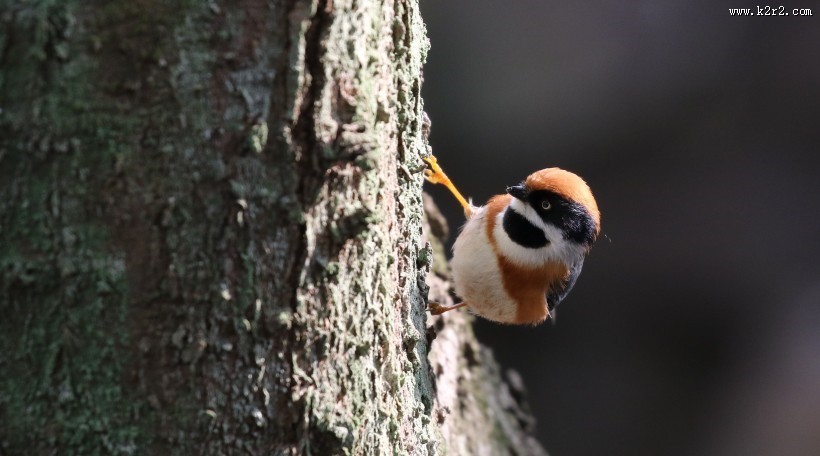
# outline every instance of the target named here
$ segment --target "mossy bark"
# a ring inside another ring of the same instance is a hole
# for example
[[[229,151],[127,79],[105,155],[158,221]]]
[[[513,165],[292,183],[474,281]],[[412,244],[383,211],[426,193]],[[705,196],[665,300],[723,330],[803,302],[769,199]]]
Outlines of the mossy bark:
[[[426,152],[420,84],[427,41],[415,1],[299,0],[219,2],[4,0],[0,5],[0,361],[0,449],[9,454],[432,454],[448,452],[425,335],[426,275],[432,255],[422,236],[421,157]]]

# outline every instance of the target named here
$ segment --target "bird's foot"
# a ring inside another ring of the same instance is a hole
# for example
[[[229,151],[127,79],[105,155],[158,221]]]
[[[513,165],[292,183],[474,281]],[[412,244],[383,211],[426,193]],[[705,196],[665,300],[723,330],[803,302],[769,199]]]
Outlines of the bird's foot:
[[[441,184],[447,187],[454,196],[459,202],[464,210],[465,216],[469,219],[472,214],[472,205],[464,198],[438,164],[435,156],[431,155],[422,158],[429,167],[423,171],[426,180],[434,184]]]
[[[439,303],[433,302],[428,302],[428,310],[433,316],[440,315],[451,310],[466,306],[467,304],[463,302],[461,303],[455,304],[451,306],[446,306]]]
[[[450,181],[449,179],[438,164],[435,156],[431,155],[426,157],[422,157],[423,161],[430,167],[424,170],[424,175],[426,180],[434,184],[443,184],[447,185]]]

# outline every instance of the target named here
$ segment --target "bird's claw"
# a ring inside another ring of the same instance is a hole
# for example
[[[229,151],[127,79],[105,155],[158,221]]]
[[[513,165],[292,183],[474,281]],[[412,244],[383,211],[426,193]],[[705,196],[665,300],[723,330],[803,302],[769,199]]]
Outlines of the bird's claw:
[[[432,316],[436,316],[452,310],[467,306],[467,303],[463,302],[456,304],[448,306],[443,305],[439,303],[430,301],[428,304],[427,311],[429,311]]]
[[[429,311],[432,316],[440,315],[449,310],[450,310],[450,307],[441,305],[441,304],[434,302],[429,302],[427,310]]]
[[[438,164],[435,156],[430,155],[426,157],[422,157],[422,160],[426,162],[429,167],[424,170],[424,176],[427,181],[436,184],[441,184],[446,182],[449,180],[441,168]]]

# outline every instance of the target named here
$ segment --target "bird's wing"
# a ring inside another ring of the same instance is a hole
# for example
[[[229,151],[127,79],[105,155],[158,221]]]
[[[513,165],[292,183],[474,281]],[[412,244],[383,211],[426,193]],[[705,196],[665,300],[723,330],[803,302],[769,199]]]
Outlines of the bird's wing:
[[[554,321],[556,308],[571,291],[581,272],[585,258],[582,257],[571,266],[568,276],[556,286],[551,287],[546,297],[551,320]]]

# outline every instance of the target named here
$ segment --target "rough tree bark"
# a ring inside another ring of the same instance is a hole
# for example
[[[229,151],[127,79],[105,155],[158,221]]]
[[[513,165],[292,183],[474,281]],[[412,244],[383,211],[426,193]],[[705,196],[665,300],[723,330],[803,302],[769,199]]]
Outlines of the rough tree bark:
[[[449,316],[426,328],[426,276],[434,255],[422,235],[421,156],[426,153],[420,83],[427,42],[416,2],[339,0],[123,1],[4,0],[0,5],[0,349],[0,449],[11,454],[528,454],[542,451],[527,433],[531,420],[520,405],[521,391],[502,382],[490,354],[478,345],[463,314]],[[443,280],[430,278],[440,299],[447,299]]]

